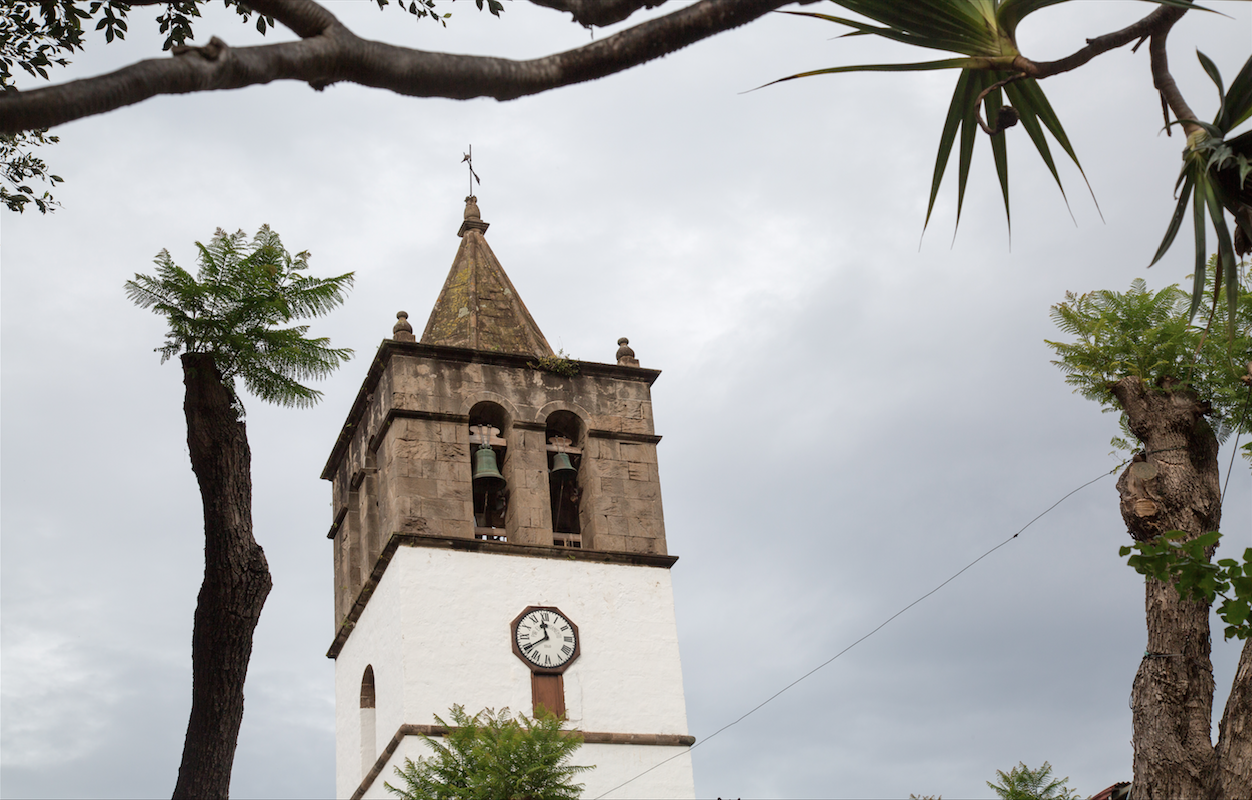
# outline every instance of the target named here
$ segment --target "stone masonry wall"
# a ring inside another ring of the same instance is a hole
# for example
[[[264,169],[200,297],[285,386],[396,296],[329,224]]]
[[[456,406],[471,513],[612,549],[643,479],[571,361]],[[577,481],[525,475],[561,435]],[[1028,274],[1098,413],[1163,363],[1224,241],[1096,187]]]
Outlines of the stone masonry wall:
[[[586,434],[574,446],[583,449],[578,479],[582,494],[580,517],[583,549],[666,555],[666,549],[650,391],[656,372],[588,364],[579,376],[565,377],[529,368],[525,359],[499,356],[478,360],[472,351],[388,342],[380,349],[381,371],[373,391],[344,427],[351,440],[332,471],[334,517],[342,520],[335,531],[336,625],[344,620],[389,538],[397,532],[452,538],[474,538],[470,413],[476,404],[490,401],[504,410],[506,453],[500,468],[508,484],[509,500],[505,531],[510,544],[553,545],[545,432],[548,416],[559,410],[578,415]]]

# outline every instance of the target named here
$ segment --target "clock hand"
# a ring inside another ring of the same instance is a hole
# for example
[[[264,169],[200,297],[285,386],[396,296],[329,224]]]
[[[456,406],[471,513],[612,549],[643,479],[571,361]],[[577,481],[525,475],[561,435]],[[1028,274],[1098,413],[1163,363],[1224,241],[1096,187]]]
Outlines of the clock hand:
[[[544,637],[540,640],[531,642],[522,648],[523,652],[527,652],[533,647],[549,639],[549,635],[546,628],[544,632]]]

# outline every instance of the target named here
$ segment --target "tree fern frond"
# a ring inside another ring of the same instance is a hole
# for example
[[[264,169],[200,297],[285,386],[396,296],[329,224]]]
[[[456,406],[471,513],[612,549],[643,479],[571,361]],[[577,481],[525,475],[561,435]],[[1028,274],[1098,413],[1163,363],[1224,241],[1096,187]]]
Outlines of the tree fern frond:
[[[1217,255],[1208,262],[1200,304],[1211,309],[1212,318],[1203,325],[1192,323],[1189,311],[1196,298],[1174,285],[1156,292],[1149,291],[1142,279],[1135,279],[1128,292],[1097,291],[1082,295],[1067,293],[1065,301],[1053,307],[1051,317],[1061,331],[1077,339],[1072,342],[1046,342],[1058,357],[1054,361],[1076,392],[1101,404],[1106,411],[1120,411],[1109,387],[1122,377],[1135,376],[1150,385],[1163,385],[1166,377],[1190,387],[1213,408],[1209,418],[1217,425],[1235,426],[1239,430],[1252,430],[1252,419],[1239,422],[1247,388],[1240,380],[1252,358],[1252,301],[1246,268],[1237,274],[1238,290],[1233,318],[1228,320],[1229,304],[1213,302],[1213,296],[1225,288],[1215,286]],[[1236,333],[1229,337],[1210,335],[1210,331],[1228,326]]]
[[[124,285],[128,299],[165,317],[169,324],[165,344],[157,350],[164,361],[182,352],[212,352],[224,383],[232,390],[237,376],[251,392],[267,402],[307,408],[322,396],[300,381],[325,377],[351,357],[352,350],[331,348],[327,339],[307,339],[308,325],[289,325],[294,320],[319,316],[342,304],[353,281],[353,273],[323,279],[302,274],[308,267],[308,250],[293,256],[284,249],[277,233],[264,225],[251,240],[240,230],[231,235],[219,228],[207,244],[197,242],[197,276],[177,266],[165,249],[155,257],[156,275],[138,274]],[[235,405],[242,415],[237,393]]]
[[[450,732],[440,739],[425,737],[433,753],[414,762],[409,759],[395,772],[403,782],[400,787],[384,784],[388,791],[406,800],[452,800],[456,798],[544,798],[548,800],[571,800],[579,796],[584,786],[572,782],[575,776],[592,768],[572,765],[568,761],[583,742],[577,733],[563,730],[563,720],[549,714],[531,719],[522,714],[514,720],[505,708],[498,712],[486,709],[471,717],[459,706],[453,706],[450,724],[436,714],[435,721]]]

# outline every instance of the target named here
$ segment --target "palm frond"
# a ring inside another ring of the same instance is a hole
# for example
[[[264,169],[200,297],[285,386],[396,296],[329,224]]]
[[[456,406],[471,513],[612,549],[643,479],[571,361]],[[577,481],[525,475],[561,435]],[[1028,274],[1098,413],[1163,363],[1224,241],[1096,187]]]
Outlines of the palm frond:
[[[825,68],[797,74],[782,78],[763,85],[760,88],[796,79],[825,74],[860,72],[911,72],[973,67],[980,67],[985,63],[985,59],[960,58],[936,61],[899,64],[875,64]]]
[[[1007,147],[1006,138],[1003,134],[991,137],[991,146],[998,180],[1000,184],[1006,217],[1006,223],[1011,234],[1011,214],[1009,193]],[[984,101],[985,114],[989,118],[994,118],[1002,104],[1002,92],[998,87],[988,92]],[[984,74],[988,80],[996,73]]]
[[[1005,41],[996,25],[994,4],[988,0],[933,0],[923,3],[902,3],[895,0],[833,0],[836,4],[911,37],[909,43],[924,47],[968,54],[991,55],[1005,55]]]
[[[1179,198],[1163,239],[1148,267],[1155,265],[1166,253],[1176,237],[1187,208],[1187,202],[1190,198],[1194,183],[1194,179],[1185,169],[1180,178],[1181,190],[1179,194]]]
[[[923,231],[927,227],[933,210],[955,139],[964,122],[963,105],[968,92],[971,72],[963,69],[958,79],[945,121],[945,125],[941,134],[938,154],[935,165]],[[960,204],[958,203],[957,213],[959,218]]]
[[[958,196],[954,232],[958,228],[975,145],[978,128],[976,119],[977,113],[977,97],[992,81],[981,72],[969,70],[970,79],[960,102],[959,111],[961,115],[958,172]]]
[[[853,32],[845,35],[873,35],[915,46],[961,53],[985,51],[988,42],[978,37],[970,37],[967,28],[958,24],[952,24],[949,20],[931,15],[930,27],[880,27],[848,18],[812,12],[782,11],[781,13],[797,16],[814,18],[852,28]]]
[[[1017,28],[1026,17],[1040,10],[1070,0],[933,0],[905,2],[898,0],[831,0],[835,5],[864,17],[869,21],[815,12],[783,12],[838,24],[851,30],[848,35],[870,35],[909,45],[958,54],[964,57],[912,63],[891,63],[830,67],[803,72],[773,82],[820,75],[870,71],[901,72],[942,69],[961,69],[940,139],[923,230],[928,226],[954,143],[960,137],[956,219],[959,224],[973,151],[977,106],[981,96],[988,120],[998,116],[1001,90],[993,86],[1003,80],[1003,92],[1069,206],[1061,178],[1045,135],[1045,129],[1074,163],[1095,200],[1094,193],[1060,120],[1035,79],[1026,79],[1018,69]],[[1201,53],[1201,63],[1217,85],[1223,99],[1216,123],[1199,123],[1215,138],[1252,116],[1252,59],[1245,65],[1228,92],[1223,89],[1217,67]],[[1011,233],[1011,208],[1009,200],[1007,144],[1001,131],[992,134],[991,151]],[[1154,4],[1209,11],[1187,0],[1142,0]],[[1173,221],[1154,262],[1167,250],[1179,227]]]
[[[331,348],[327,339],[306,338],[307,325],[289,326],[290,321],[322,315],[343,303],[354,279],[351,273],[325,279],[302,274],[308,267],[309,252],[303,251],[293,256],[284,249],[277,233],[264,225],[249,242],[242,230],[230,235],[219,229],[207,244],[197,242],[197,277],[178,267],[164,249],[155,259],[158,268],[155,276],[138,274],[124,286],[128,297],[140,307],[151,308],[169,322],[165,343],[158,349],[164,361],[181,352],[212,352],[224,382],[230,387],[237,376],[252,393],[266,401],[301,408],[315,403],[321,394],[300,382],[325,377],[351,356],[352,350]]]
[[[1017,26],[1026,16],[1046,7],[1063,3],[1069,0],[1004,0],[999,5],[996,16],[999,23],[1011,36],[1015,36]]]
[[[1206,278],[1207,265],[1205,257],[1207,251],[1206,242],[1205,210],[1206,206],[1202,191],[1195,191],[1193,201],[1193,211],[1195,254],[1195,265],[1193,275],[1194,281],[1192,291],[1192,297],[1188,313],[1188,319],[1194,318],[1202,299]]]
[[[1245,63],[1224,96],[1221,110],[1215,122],[1217,126],[1228,133],[1234,129],[1252,116],[1252,56]]]
[[[1006,83],[1005,91],[1013,108],[1017,111],[1022,124],[1051,173],[1068,205],[1063,186],[1051,156],[1045,137],[1039,127],[1040,122],[1053,137],[1078,170],[1099,213],[1099,205],[1081,164],[1059,118],[1036,80],[1031,78]]]
[[[928,2],[900,2],[896,0],[832,0],[836,5],[867,18],[870,22],[811,12],[786,12],[843,25],[858,35],[872,35],[910,45],[956,53],[965,57],[922,62],[840,66],[808,71],[775,82],[819,75],[868,71],[899,72],[944,69],[961,69],[941,134],[923,229],[928,226],[953,147],[958,140],[956,227],[959,223],[977,135],[978,107],[981,101],[988,121],[996,118],[1006,95],[1036,149],[1066,198],[1060,176],[1044,133],[1046,129],[1085,176],[1061,123],[1035,80],[1025,80],[1016,72],[1015,59],[1020,55],[1015,40],[1017,26],[1028,14],[1069,0],[932,0]],[[1010,230],[1011,218],[1007,140],[999,131],[991,137],[992,156]]]
[[[1156,264],[1167,252],[1175,239],[1190,200],[1194,234],[1194,283],[1190,313],[1192,317],[1199,311],[1202,289],[1206,283],[1206,233],[1210,224],[1217,240],[1217,270],[1222,276],[1227,302],[1226,316],[1232,326],[1237,315],[1238,289],[1233,240],[1225,219],[1226,210],[1237,211],[1243,202],[1229,196],[1223,186],[1221,173],[1233,161],[1238,161],[1225,139],[1232,126],[1252,116],[1252,58],[1248,59],[1227,92],[1224,88],[1221,76],[1215,64],[1200,51],[1196,55],[1219,92],[1220,107],[1213,123],[1193,122],[1202,129],[1188,136],[1183,167],[1178,180],[1179,197],[1163,238],[1148,266]],[[1249,173],[1239,163],[1235,186],[1240,190]],[[1235,335],[1234,327],[1228,327],[1229,338]]]

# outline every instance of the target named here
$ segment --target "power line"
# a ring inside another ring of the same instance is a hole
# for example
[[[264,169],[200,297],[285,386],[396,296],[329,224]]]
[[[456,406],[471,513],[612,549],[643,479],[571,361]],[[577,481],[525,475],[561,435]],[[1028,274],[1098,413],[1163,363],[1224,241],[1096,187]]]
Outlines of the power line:
[[[1249,407],[1252,403],[1252,382],[1248,383],[1248,398],[1244,405],[1239,422],[1235,427],[1236,433],[1226,480],[1219,496],[1219,509],[1220,511],[1226,497],[1230,479],[1233,472],[1233,468],[1235,457],[1238,451],[1238,445],[1243,426],[1246,420]],[[1249,374],[1252,375],[1252,364],[1249,364]]]
[[[1092,484],[1116,472],[1124,466],[1125,462],[1090,480],[1067,493],[1013,534],[975,559],[931,590],[916,599],[836,654],[785,686],[739,717],[698,741],[688,749],[662,761],[598,796],[599,800],[669,762],[691,752],[724,731],[736,725],[777,698],[790,689],[811,676],[878,632],[907,611],[934,594],[985,558],[1015,539],[1037,521],[1074,494]]]

